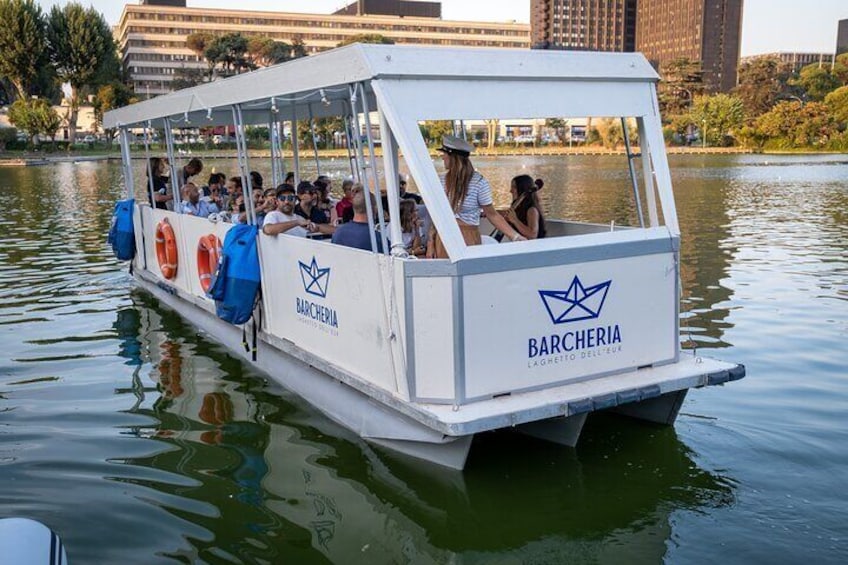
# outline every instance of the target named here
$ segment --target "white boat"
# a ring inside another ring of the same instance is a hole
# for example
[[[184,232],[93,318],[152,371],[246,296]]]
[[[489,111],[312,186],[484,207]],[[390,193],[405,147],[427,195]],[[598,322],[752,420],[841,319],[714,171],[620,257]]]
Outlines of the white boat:
[[[250,202],[250,163],[245,141],[245,126],[269,126],[273,185],[281,181],[286,167],[281,148],[283,122],[341,115],[349,134],[351,173],[374,193],[387,188],[390,216],[398,217],[397,178],[400,151],[451,259],[419,260],[399,248],[365,251],[294,236],[258,236],[262,294],[255,356],[244,349],[243,329],[216,318],[215,305],[202,290],[195,253],[200,237],[214,233],[222,240],[232,225],[136,204],[134,215],[136,254],[131,270],[138,284],[215,339],[338,422],[375,444],[445,466],[462,470],[475,433],[511,427],[564,445],[575,445],[588,413],[608,409],[671,425],[689,388],[719,384],[744,377],[744,367],[681,351],[679,336],[679,230],[656,96],[657,75],[641,54],[430,48],[399,46],[354,45],[148,100],[106,113],[103,127],[120,129],[128,196],[145,194],[144,171],[132,166],[129,131],[164,129],[174,179],[173,127],[235,124],[240,173]],[[421,120],[466,120],[589,116],[636,120],[641,155],[627,154],[639,225],[626,227],[548,219],[548,238],[496,245],[465,246],[419,127]],[[165,279],[155,253],[154,229],[165,218],[174,229],[180,263],[173,278]],[[382,175],[374,149],[374,122],[380,123]],[[384,225],[378,237],[401,242],[397,221],[388,235]],[[292,168],[298,181],[300,172],[296,138]],[[379,205],[374,223],[385,222]]]

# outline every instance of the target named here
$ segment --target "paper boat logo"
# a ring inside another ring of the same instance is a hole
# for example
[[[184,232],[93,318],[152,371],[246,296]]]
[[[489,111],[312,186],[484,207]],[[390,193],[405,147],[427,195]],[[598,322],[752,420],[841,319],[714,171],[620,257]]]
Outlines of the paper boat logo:
[[[309,265],[299,261],[300,272],[305,292],[309,294],[323,298],[326,298],[330,273],[330,268],[319,268],[314,255]]]
[[[554,324],[560,324],[598,318],[600,314],[612,281],[610,280],[589,287],[585,287],[576,275],[567,290],[559,291],[539,290],[539,294],[551,319]]]

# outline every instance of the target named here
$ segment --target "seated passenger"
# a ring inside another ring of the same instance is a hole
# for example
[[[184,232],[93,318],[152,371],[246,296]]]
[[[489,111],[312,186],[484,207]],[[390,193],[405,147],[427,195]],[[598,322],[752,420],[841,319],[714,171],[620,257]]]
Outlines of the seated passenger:
[[[275,236],[282,233],[298,237],[306,237],[307,233],[307,227],[311,223],[304,218],[293,213],[297,197],[295,193],[294,187],[288,184],[281,184],[276,192],[277,208],[266,215],[262,227],[263,233],[270,236]]]
[[[366,194],[361,185],[357,184],[353,188],[354,193],[352,205],[354,213],[352,220],[339,226],[333,235],[332,242],[336,244],[366,250],[372,250],[367,211],[366,197],[370,197],[372,210],[376,210],[377,202],[375,197],[370,193]],[[379,234],[375,232],[377,251],[382,253],[383,249]]]
[[[528,239],[540,239],[546,237],[546,229],[545,222],[537,192],[544,184],[540,179],[534,182],[530,175],[520,175],[512,178],[511,193],[513,200],[511,205],[504,215],[509,224],[523,236]]]
[[[422,204],[423,201],[421,196],[419,194],[407,192],[407,181],[403,177],[399,177],[399,195],[400,199],[406,199],[413,200],[417,204]]]
[[[329,223],[334,226],[338,224],[338,218],[335,207],[337,202],[330,196],[331,180],[326,175],[322,175],[313,183],[317,193],[317,198],[316,207],[323,212],[325,216],[329,219]]]
[[[202,171],[203,167],[202,161],[198,158],[192,158],[182,169],[182,180],[184,185],[187,184],[188,180],[192,177],[199,174]]]
[[[407,253],[417,256],[423,256],[426,252],[426,246],[423,245],[421,239],[421,221],[418,216],[416,202],[411,199],[405,199],[400,201],[400,220],[403,246]],[[391,238],[391,223],[387,227],[387,235]]]
[[[220,173],[213,173],[209,178],[209,185],[203,189],[204,195],[202,198],[214,204],[222,211],[227,209],[228,202],[226,190],[224,185],[225,181],[225,176]]]
[[[250,174],[251,185],[253,189],[257,189],[264,190],[264,185],[263,178],[259,172],[255,171],[250,171],[249,176]],[[271,190],[275,190],[272,187]]]
[[[185,198],[182,202],[182,206],[181,210],[183,214],[206,218],[211,214],[220,212],[218,208],[215,204],[200,198],[200,191],[194,183],[189,182],[185,186],[183,190]]]
[[[345,179],[342,184],[343,197],[336,205],[336,214],[339,220],[339,223],[346,223],[352,220],[353,216],[352,200],[353,198],[353,181],[349,179]]]
[[[297,188],[297,194],[299,202],[295,208],[294,213],[316,224],[329,224],[329,218],[316,204],[317,196],[318,192],[312,184],[307,181],[302,181]]]
[[[257,225],[262,226],[265,216],[272,211],[277,210],[276,190],[272,188],[264,189],[262,200],[256,209]]]
[[[230,218],[231,223],[238,224],[242,224],[246,223],[246,207],[244,201],[241,177],[235,176],[229,179],[226,184],[226,189],[230,196],[231,215]]]
[[[173,200],[173,195],[168,192],[168,160],[158,157],[151,157],[149,161],[148,178],[148,188],[152,185],[153,194],[152,196],[154,200],[151,205],[155,204],[156,209],[168,209],[167,203]]]

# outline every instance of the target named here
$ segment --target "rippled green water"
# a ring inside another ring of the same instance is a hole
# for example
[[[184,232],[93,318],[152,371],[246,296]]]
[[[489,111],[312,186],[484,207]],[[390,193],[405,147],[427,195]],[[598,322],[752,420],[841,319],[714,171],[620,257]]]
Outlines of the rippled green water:
[[[133,285],[103,244],[112,202],[122,193],[119,167],[104,163],[61,164],[38,168],[0,168],[0,517],[27,516],[45,522],[63,537],[72,563],[657,563],[845,563],[848,559],[848,375],[848,157],[673,157],[672,167],[683,239],[684,320],[681,341],[718,357],[747,364],[748,378],[728,386],[692,391],[673,430],[611,416],[590,418],[578,449],[566,449],[505,433],[483,435],[475,440],[465,474],[427,470],[372,449],[260,374],[250,370]],[[545,205],[552,215],[591,221],[633,223],[624,162],[615,157],[527,158],[477,161],[505,200],[506,180],[524,171],[546,178]],[[234,172],[233,162],[207,163]]]

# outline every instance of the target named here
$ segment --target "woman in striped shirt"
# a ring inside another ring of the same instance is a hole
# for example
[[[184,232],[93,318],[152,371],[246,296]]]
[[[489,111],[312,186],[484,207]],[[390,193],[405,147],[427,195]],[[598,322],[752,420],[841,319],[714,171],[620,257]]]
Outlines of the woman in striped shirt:
[[[439,149],[443,155],[443,162],[447,172],[442,179],[442,183],[466,245],[477,245],[481,243],[481,235],[479,231],[480,214],[481,210],[492,224],[512,241],[521,241],[526,239],[507,222],[494,208],[491,188],[487,180],[475,170],[469,159],[470,154],[474,147],[464,140],[453,136],[443,136],[443,146]],[[438,232],[432,227],[427,250],[426,258],[449,258]]]

